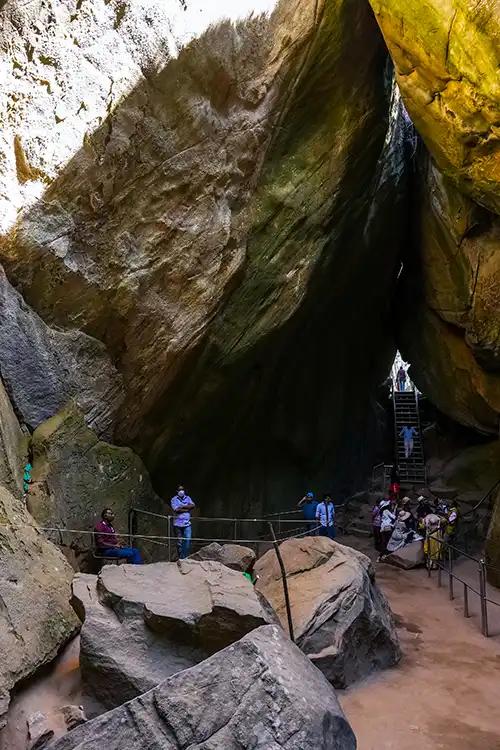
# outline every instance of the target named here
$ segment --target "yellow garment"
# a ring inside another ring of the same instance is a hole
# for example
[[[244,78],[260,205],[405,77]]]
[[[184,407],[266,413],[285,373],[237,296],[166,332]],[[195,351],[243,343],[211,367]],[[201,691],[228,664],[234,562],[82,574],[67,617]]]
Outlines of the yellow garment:
[[[455,532],[458,520],[458,510],[455,506],[450,509],[448,515],[448,522],[445,529],[446,535],[448,537],[452,536]]]
[[[424,542],[424,552],[425,556],[433,562],[437,562],[440,558],[442,553],[442,545],[441,543],[442,539],[440,531],[434,531],[431,536],[427,537]]]

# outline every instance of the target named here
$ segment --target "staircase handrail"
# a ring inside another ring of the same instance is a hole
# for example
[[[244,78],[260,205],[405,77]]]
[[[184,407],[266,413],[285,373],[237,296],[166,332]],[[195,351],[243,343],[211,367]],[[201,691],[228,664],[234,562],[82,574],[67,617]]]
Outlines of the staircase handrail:
[[[490,497],[493,492],[500,484],[500,478],[496,480],[496,481],[483,497],[479,500],[475,506],[463,514],[462,518],[464,518],[472,514]]]

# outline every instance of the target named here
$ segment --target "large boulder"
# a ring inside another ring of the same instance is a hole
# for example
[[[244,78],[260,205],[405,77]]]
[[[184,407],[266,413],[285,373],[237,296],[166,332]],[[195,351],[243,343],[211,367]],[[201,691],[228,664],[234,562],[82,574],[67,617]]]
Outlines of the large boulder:
[[[132,446],[162,478],[186,476],[215,512],[236,503],[240,506],[299,492],[305,474],[321,484],[330,477],[329,454],[338,456],[338,484],[360,483],[363,470],[370,466],[378,423],[374,403],[377,387],[390,362],[393,346],[385,321],[397,261],[400,206],[405,169],[397,106],[390,116],[385,49],[368,4],[354,0],[296,0],[197,4],[151,0],[125,4],[88,0],[74,8],[6,0],[0,19],[0,47],[6,107],[0,114],[0,200],[3,205],[0,254],[10,279],[51,330],[103,344],[95,353],[94,373],[103,373],[103,351],[123,377],[127,396],[114,423],[116,440]],[[317,417],[336,412],[336,421]],[[93,370],[87,360],[81,374]],[[76,362],[68,376],[81,371]]]
[[[62,529],[58,536],[76,552],[87,550],[93,546],[92,530],[104,507],[111,507],[115,513],[114,525],[117,531],[127,535],[129,511],[134,508],[157,512],[161,507],[161,502],[153,490],[148,473],[140,458],[129,448],[116,446],[99,440],[95,432],[86,425],[83,415],[74,403],[70,403],[67,407],[37,427],[32,436],[33,468],[33,483],[28,499],[29,510],[43,526]],[[155,532],[151,522],[141,520],[141,533]],[[147,544],[145,539],[138,542],[149,555],[157,549]],[[64,533],[64,528],[84,531],[81,535]]]
[[[463,1],[423,0],[413,3],[402,0],[370,0],[396,68],[399,86],[412,119],[443,173],[452,178],[462,191],[470,194],[480,203],[500,213],[500,143],[498,129],[500,110],[500,94],[498,38],[500,31],[500,15],[497,0],[483,0],[479,3]]]
[[[403,569],[408,570],[424,565],[425,561],[424,547],[423,540],[417,540],[406,545],[394,552],[384,557],[384,562]]]
[[[79,727],[53,745],[51,750],[89,750],[100,747],[110,750],[174,750],[180,747],[196,750],[248,750],[259,748],[270,750],[355,750],[356,740],[330,685],[276,625],[259,628],[232,645],[198,665],[174,675],[154,689],[131,702]]]
[[[401,655],[392,614],[386,599],[376,585],[373,568],[369,558],[353,549],[322,537],[306,537],[283,542],[280,547],[286,571],[296,643],[335,686],[343,688],[376,669],[386,668],[397,663]],[[257,587],[276,610],[285,628],[287,622],[281,573],[274,551],[269,551],[256,563],[255,570],[259,577]]]
[[[256,559],[256,554],[251,548],[236,544],[229,543],[221,545],[217,541],[203,547],[196,552],[190,555],[190,559],[197,560],[212,560],[220,563],[234,570],[245,572],[251,568]]]
[[[25,679],[52,660],[77,627],[78,621],[69,603],[71,591],[70,586],[73,572],[58,549],[42,535],[21,500],[14,498],[4,487],[0,489],[0,727],[4,725],[10,692],[17,683]]]
[[[267,603],[261,601],[250,582],[239,572],[233,571],[219,563],[185,560],[178,563],[159,563],[141,566],[105,566],[98,577],[82,574],[76,576],[73,586],[73,604],[84,623],[81,635],[81,667],[84,680],[98,700],[106,707],[114,707],[150,689],[169,676],[196,663],[237,640],[256,627],[276,620]]]

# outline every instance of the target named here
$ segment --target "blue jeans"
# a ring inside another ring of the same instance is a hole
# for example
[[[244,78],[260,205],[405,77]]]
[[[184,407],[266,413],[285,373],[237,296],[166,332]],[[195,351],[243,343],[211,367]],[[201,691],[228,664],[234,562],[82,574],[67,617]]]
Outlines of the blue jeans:
[[[326,527],[325,526],[321,526],[319,530],[319,536],[323,536],[328,537],[331,539],[334,539],[336,535],[334,526],[330,526]]]
[[[191,525],[183,527],[175,527],[175,530],[177,538],[177,545],[178,555],[179,559],[184,559],[189,555],[192,533],[192,529]]]
[[[98,550],[98,553],[106,557],[114,557],[127,560],[128,563],[135,564],[142,564],[143,562],[141,554],[139,550],[132,547],[120,547],[116,548],[107,548]]]

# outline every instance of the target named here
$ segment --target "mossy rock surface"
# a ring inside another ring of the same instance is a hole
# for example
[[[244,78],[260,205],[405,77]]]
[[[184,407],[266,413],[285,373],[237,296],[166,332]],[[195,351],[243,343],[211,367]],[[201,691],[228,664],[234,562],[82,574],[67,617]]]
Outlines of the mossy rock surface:
[[[500,33],[500,6],[497,0],[483,0],[480,4],[464,0],[420,0],[414,3],[403,0],[370,0],[377,19],[396,67],[398,82],[408,110],[419,132],[440,168],[461,190],[474,198],[477,202],[495,212],[500,213],[500,78],[498,74],[500,58],[498,40]]]

